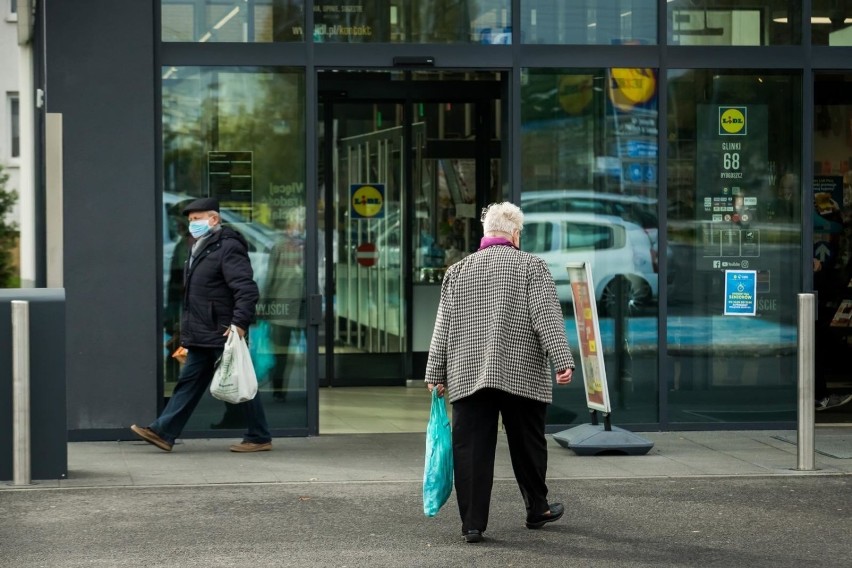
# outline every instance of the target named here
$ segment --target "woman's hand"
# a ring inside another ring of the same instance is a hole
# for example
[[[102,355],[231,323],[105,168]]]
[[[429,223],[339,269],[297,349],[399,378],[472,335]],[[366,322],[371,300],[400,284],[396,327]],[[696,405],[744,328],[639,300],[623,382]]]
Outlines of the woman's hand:
[[[445,385],[443,384],[436,384],[438,385],[431,384],[427,384],[428,389],[430,393],[435,389],[437,388],[438,396],[439,397],[443,397],[445,392]]]
[[[563,371],[556,373],[556,383],[560,385],[566,385],[571,383],[573,375],[573,369],[568,368]]]

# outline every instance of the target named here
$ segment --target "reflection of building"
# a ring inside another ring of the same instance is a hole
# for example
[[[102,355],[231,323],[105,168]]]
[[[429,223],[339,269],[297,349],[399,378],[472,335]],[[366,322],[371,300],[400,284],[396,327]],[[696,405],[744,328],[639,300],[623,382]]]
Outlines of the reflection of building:
[[[20,109],[18,87],[18,75],[17,16],[15,12],[16,2],[7,2],[0,7],[0,67],[4,70],[0,75],[0,123],[0,165],[3,169],[3,174],[10,176],[6,183],[6,189],[19,190],[20,134]],[[11,216],[11,221],[19,222],[17,207]]]
[[[230,191],[250,190],[251,218],[245,231],[279,235],[288,209],[305,206],[305,332],[275,351],[298,356],[286,383],[295,390],[269,422],[278,433],[305,435],[319,431],[319,395],[323,386],[402,386],[418,380],[428,345],[444,261],[476,250],[479,210],[491,200],[566,191],[551,211],[622,218],[631,232],[595,229],[564,243],[551,231],[541,248],[585,255],[591,262],[610,251],[633,247],[608,274],[627,280],[629,266],[639,264],[657,289],[632,306],[625,327],[607,315],[601,327],[617,424],[661,429],[790,426],[795,419],[795,293],[810,289],[810,218],[791,206],[789,215],[761,216],[776,180],[789,173],[804,181],[851,170],[852,140],[847,131],[852,109],[852,67],[845,53],[830,46],[844,40],[844,30],[815,28],[807,35],[786,1],[764,0],[746,11],[712,0],[704,11],[683,0],[634,3],[635,10],[599,9],[616,3],[491,0],[473,2],[273,1],[268,2],[147,0],[132,2],[46,0],[37,4],[35,82],[46,93],[36,116],[37,140],[53,140],[45,119],[61,114],[64,156],[64,271],[70,321],[83,314],[91,324],[68,333],[69,427],[76,437],[119,437],[127,424],[154,415],[162,383],[162,277],[166,251],[162,202],[171,194],[198,196],[210,193],[210,153],[251,153],[251,169],[230,168],[231,175],[251,175],[251,184],[230,183]],[[755,319],[739,327],[723,315],[724,268],[754,269],[759,284]],[[385,215],[352,215],[351,187],[368,184],[381,188]],[[583,415],[582,398],[569,388],[556,391],[556,416]],[[250,239],[252,259],[268,258],[267,238]],[[46,176],[46,147],[39,144],[39,188]],[[794,187],[799,203],[810,203],[809,182]],[[189,433],[208,434],[212,420],[190,424]],[[91,364],[91,344],[99,345],[98,365]],[[613,315],[623,299],[613,285]]]

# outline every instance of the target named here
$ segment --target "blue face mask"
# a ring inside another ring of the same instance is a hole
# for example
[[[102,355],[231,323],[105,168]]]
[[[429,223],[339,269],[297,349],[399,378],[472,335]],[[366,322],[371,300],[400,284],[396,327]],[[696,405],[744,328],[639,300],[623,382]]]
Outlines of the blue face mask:
[[[192,236],[197,239],[202,237],[209,233],[210,227],[208,220],[194,220],[189,223],[189,231]]]

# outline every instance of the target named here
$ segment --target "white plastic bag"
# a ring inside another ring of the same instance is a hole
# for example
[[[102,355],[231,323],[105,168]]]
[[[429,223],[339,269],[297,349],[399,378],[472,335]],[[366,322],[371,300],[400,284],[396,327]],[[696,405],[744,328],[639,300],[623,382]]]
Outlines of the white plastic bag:
[[[210,392],[216,399],[235,404],[253,399],[256,395],[258,387],[256,376],[250,355],[249,349],[244,338],[240,337],[236,327],[232,325],[224,347],[224,351],[216,368],[210,388]]]

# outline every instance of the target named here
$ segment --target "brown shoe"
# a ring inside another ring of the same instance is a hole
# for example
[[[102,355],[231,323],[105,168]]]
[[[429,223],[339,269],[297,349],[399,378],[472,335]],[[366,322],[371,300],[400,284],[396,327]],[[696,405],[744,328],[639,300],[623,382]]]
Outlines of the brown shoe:
[[[229,450],[232,452],[238,452],[242,453],[251,452],[270,451],[272,448],[271,442],[259,443],[255,443],[246,441],[242,441],[241,443],[229,446]]]
[[[145,427],[140,427],[134,424],[130,428],[133,432],[145,441],[159,448],[164,451],[169,452],[172,450],[173,445],[162,438],[159,435],[149,428]]]

